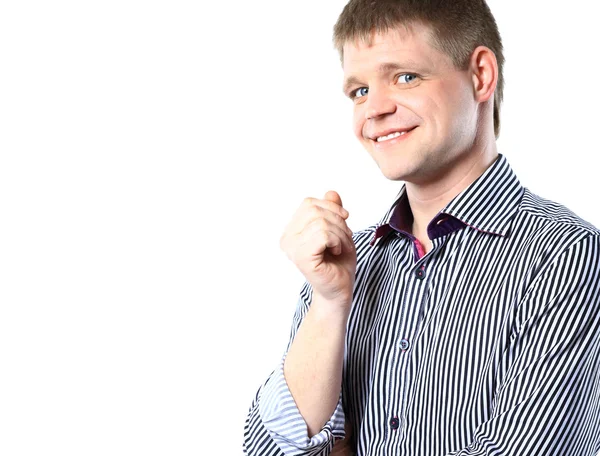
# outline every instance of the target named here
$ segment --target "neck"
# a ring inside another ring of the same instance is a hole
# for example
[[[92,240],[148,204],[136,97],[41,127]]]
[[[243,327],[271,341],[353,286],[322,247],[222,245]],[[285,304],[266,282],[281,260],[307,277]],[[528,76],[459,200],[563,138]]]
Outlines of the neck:
[[[430,221],[454,198],[484,173],[487,168],[498,158],[495,141],[489,147],[468,155],[459,163],[453,166],[450,171],[446,171],[442,178],[423,184],[417,184],[406,182],[407,195],[413,217],[412,234],[423,243],[429,244],[429,239],[427,233],[427,227]]]

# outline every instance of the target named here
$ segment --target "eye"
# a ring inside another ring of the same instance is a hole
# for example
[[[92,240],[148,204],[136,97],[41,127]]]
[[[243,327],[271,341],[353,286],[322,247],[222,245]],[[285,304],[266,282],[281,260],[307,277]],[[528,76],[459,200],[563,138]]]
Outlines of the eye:
[[[351,98],[359,98],[364,96],[368,94],[368,88],[366,87],[362,87],[355,90],[351,93]]]
[[[406,84],[412,82],[418,77],[416,74],[410,73],[405,73],[398,76],[398,82],[401,83]]]

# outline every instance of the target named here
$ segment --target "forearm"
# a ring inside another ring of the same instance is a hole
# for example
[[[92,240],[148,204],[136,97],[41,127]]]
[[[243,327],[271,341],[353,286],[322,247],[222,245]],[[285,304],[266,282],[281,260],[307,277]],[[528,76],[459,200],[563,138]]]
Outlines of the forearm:
[[[306,423],[309,437],[319,433],[334,411],[338,402],[341,388],[345,336],[348,311],[340,308],[349,309],[350,305],[342,306],[327,302],[314,294],[311,306],[286,356],[284,367],[284,376],[299,411]]]

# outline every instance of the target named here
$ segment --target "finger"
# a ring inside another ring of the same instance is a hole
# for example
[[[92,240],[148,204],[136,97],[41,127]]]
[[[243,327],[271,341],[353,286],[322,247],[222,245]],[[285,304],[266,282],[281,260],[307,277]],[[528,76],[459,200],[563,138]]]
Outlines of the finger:
[[[336,191],[330,190],[325,194],[324,199],[335,203],[342,207],[343,207],[342,201],[340,196]]]
[[[336,235],[341,240],[340,247],[344,244],[345,250],[350,251],[355,249],[352,230],[348,228],[342,218],[340,223],[333,222],[321,217],[311,221],[298,232],[286,231],[280,239],[280,248],[290,255],[291,252],[298,252],[299,250],[307,248],[305,244],[311,244],[308,248],[311,254],[315,254],[322,253],[327,247],[335,247],[331,244],[327,245],[327,241],[322,244],[314,244],[311,239],[315,237],[320,231],[326,232],[329,231]],[[338,249],[336,254],[340,254],[342,249]]]
[[[307,209],[306,218],[306,223],[307,225],[315,220],[320,219],[324,219],[329,222],[338,226],[350,232],[345,218],[341,216],[337,212],[333,212],[318,205],[314,205]]]
[[[312,197],[305,198],[302,204],[306,207],[317,206],[330,211],[336,213],[340,216],[345,219],[349,217],[349,213],[341,204],[341,200],[338,195],[334,192],[327,192],[326,196],[332,194],[330,193],[335,193],[335,194],[339,200],[339,205],[337,202],[325,199],[310,198]]]
[[[318,220],[325,220],[340,227],[342,229],[348,232],[351,237],[352,233],[348,227],[344,218],[338,214],[322,207],[313,204],[298,212],[288,226],[285,231],[287,234],[296,235],[305,230],[307,226]]]
[[[312,244],[317,248],[314,252],[320,253],[327,248],[341,247],[343,245],[346,250],[350,251],[354,249],[354,243],[352,239],[351,231],[329,221],[324,219],[318,219],[309,224],[303,232],[302,234],[302,238],[306,243],[313,239],[321,240],[321,244]],[[326,237],[321,237],[320,232],[326,233]]]
[[[304,246],[299,247],[302,249],[304,257],[312,257],[316,255],[323,255],[327,251],[334,255],[340,255],[343,250],[343,237],[331,231],[324,231],[320,229],[312,233],[307,233]]]
[[[310,208],[311,213],[305,222],[305,226],[301,228],[301,231],[312,224],[319,223],[323,230],[326,230],[330,224],[337,227],[342,231],[346,233],[350,241],[352,241],[353,232],[347,225],[345,220],[338,215],[330,212],[330,211],[314,206]]]

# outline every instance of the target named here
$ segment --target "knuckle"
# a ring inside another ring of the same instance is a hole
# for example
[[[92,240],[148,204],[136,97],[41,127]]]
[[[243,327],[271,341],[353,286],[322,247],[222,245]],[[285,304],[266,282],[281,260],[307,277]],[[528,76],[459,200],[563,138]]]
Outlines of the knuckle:
[[[310,197],[305,197],[302,203],[302,204],[307,205],[312,205],[314,201],[314,198]]]
[[[329,236],[327,232],[323,231],[319,231],[318,237],[319,241],[325,244],[328,242],[329,238]]]
[[[314,205],[310,207],[310,215],[316,217],[320,216],[321,212],[321,208],[317,206]]]

